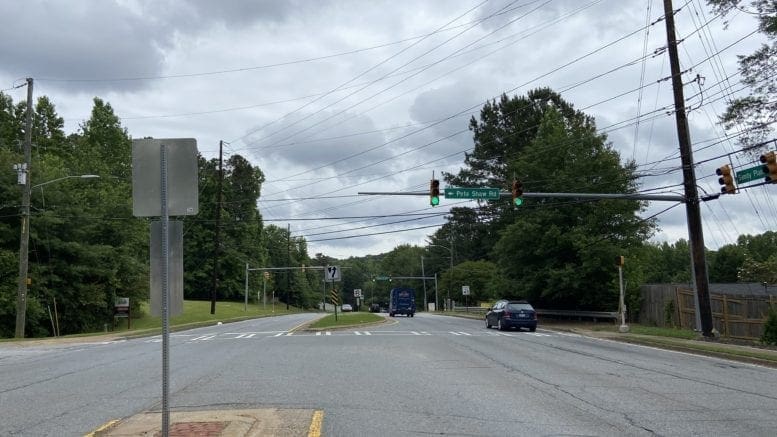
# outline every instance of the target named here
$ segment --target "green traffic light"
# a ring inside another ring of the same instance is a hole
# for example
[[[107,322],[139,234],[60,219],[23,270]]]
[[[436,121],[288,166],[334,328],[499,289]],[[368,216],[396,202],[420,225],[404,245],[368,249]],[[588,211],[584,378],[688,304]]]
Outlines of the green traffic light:
[[[514,204],[517,206],[521,206],[523,203],[523,199],[519,197],[516,197],[514,200]]]
[[[436,206],[439,205],[440,201],[440,198],[437,196],[433,196],[431,197],[430,198],[430,203],[432,206]]]

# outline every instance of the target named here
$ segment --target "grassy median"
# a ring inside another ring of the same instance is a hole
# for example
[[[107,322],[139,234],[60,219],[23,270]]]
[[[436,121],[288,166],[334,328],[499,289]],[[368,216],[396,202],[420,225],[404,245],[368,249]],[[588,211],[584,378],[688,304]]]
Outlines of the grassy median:
[[[307,328],[311,329],[324,329],[351,326],[365,324],[371,324],[384,321],[384,317],[372,313],[362,312],[353,312],[349,313],[338,313],[336,321],[334,314],[330,314],[316,321]]]

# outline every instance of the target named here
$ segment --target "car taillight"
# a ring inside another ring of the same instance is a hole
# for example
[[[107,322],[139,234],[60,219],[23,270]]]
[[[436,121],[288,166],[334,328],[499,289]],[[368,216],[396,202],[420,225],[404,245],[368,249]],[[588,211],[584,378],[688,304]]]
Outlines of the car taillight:
[[[510,312],[506,311],[503,312],[503,317],[506,318],[510,318],[511,314]]]
[[[537,314],[535,311],[533,314],[533,320],[536,320],[534,321],[538,320],[537,315]]]

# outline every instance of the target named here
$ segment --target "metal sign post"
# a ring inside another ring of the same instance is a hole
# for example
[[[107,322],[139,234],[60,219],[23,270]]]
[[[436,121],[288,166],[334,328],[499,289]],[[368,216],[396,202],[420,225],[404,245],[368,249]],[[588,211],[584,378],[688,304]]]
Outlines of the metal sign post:
[[[167,190],[168,190],[167,169],[167,146],[163,143],[161,146],[161,215],[162,237],[162,273],[161,271],[162,295],[163,341],[163,360],[162,378],[163,382],[162,417],[162,432],[164,437],[168,437],[169,433],[169,405],[168,401],[169,395],[169,307],[170,303],[168,278],[169,270],[169,224]]]
[[[158,235],[152,231],[151,238],[151,247],[157,247],[155,240],[158,236],[161,241],[158,246],[161,256],[156,259],[152,248],[151,302],[158,300],[161,307],[162,331],[162,436],[169,436],[169,348],[171,304],[176,314],[182,306],[183,295],[182,288],[182,263],[179,259],[173,260],[175,267],[174,283],[175,287],[176,301],[171,303],[170,280],[171,255],[170,250],[170,215],[195,215],[198,211],[197,166],[196,139],[143,139],[133,140],[132,151],[132,173],[133,215],[139,217],[160,216]],[[182,240],[176,238],[176,248]]]

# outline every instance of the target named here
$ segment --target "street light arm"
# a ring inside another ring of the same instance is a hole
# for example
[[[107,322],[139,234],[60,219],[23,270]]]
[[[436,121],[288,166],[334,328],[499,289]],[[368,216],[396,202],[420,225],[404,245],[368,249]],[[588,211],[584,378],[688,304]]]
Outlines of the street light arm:
[[[38,184],[31,187],[32,189],[36,188],[66,179],[77,178],[85,179],[100,178],[100,175],[88,174],[82,175],[71,175],[58,178]]]

